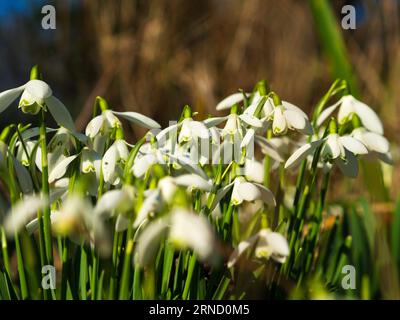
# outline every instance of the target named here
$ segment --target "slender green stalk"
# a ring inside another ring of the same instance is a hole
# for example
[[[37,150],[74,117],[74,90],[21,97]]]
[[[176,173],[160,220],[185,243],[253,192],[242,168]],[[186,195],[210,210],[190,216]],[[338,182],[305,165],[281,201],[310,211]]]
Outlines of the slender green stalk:
[[[1,240],[2,254],[5,270],[6,270],[9,276],[11,276],[10,261],[9,262],[8,248],[7,241],[4,228],[3,226],[0,226],[0,234]]]
[[[50,197],[49,196],[48,170],[48,158],[47,154],[46,131],[45,116],[45,112],[46,111],[42,110],[40,120],[40,133],[41,151],[42,173],[42,196],[47,203]],[[50,209],[50,205],[46,204],[43,209],[43,228],[45,248],[46,258],[46,264],[52,265],[53,263],[52,237],[51,230]]]

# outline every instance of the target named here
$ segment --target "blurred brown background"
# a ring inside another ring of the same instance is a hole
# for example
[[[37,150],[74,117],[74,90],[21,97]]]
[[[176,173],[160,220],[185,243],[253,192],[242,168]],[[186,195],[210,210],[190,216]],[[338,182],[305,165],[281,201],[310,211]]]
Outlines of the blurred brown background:
[[[89,120],[94,99],[98,95],[104,96],[115,110],[134,110],[153,117],[163,125],[177,118],[183,105],[188,103],[203,116],[214,112],[215,105],[222,98],[240,88],[250,90],[259,79],[266,79],[274,90],[286,99],[309,111],[333,81],[330,66],[322,50],[308,1],[290,0],[212,0],[192,1],[178,0],[138,1],[132,0],[38,1],[27,1],[28,10],[8,14],[1,24],[0,31],[1,46],[0,53],[1,90],[19,85],[27,79],[30,66],[37,63],[55,92],[72,111],[79,129],[83,129]],[[331,1],[337,20],[340,24],[342,5],[351,4],[357,8],[357,30],[342,30],[354,73],[358,81],[361,97],[377,111],[385,121],[386,133],[393,142],[399,143],[400,67],[399,0],[340,1]],[[57,11],[57,30],[42,30],[40,22],[43,16],[40,11],[43,4],[53,4]],[[130,128],[131,138],[143,133],[139,128]],[[1,116],[1,123],[9,122],[9,117],[14,116],[11,112]]]

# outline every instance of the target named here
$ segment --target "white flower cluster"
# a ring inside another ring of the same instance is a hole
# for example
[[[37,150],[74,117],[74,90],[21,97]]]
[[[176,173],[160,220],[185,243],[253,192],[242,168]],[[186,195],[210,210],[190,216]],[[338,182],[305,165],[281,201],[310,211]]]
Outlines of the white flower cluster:
[[[110,222],[117,233],[133,229],[135,236],[135,262],[143,266],[151,263],[161,242],[165,239],[178,249],[188,248],[195,251],[201,260],[207,261],[218,252],[215,248],[220,236],[217,226],[226,218],[226,212],[240,206],[245,202],[260,202],[264,211],[279,204],[271,190],[264,184],[265,176],[277,168],[294,168],[304,160],[311,164],[317,160],[317,166],[329,171],[335,163],[346,176],[355,177],[358,171],[358,155],[369,155],[390,163],[389,143],[384,136],[381,122],[373,110],[350,95],[343,96],[339,101],[322,112],[313,127],[308,117],[300,108],[279,98],[275,93],[256,90],[252,93],[235,93],[220,102],[215,109],[231,111],[228,115],[198,121],[188,105],[183,110],[181,120],[162,130],[156,121],[136,112],[116,112],[106,108],[88,123],[84,134],[76,132],[72,119],[64,105],[52,95],[50,87],[42,80],[31,80],[23,86],[0,93],[0,112],[4,111],[20,94],[19,108],[24,112],[36,114],[49,111],[61,128],[55,129],[47,128],[47,133],[53,135],[47,146],[49,195],[47,199],[40,195],[40,184],[35,180],[42,169],[42,150],[38,140],[39,128],[24,129],[13,145],[0,142],[0,171],[5,171],[7,156],[12,158],[22,197],[12,208],[3,225],[10,235],[24,227],[31,233],[38,229],[37,212],[47,205],[51,207],[52,232],[67,236],[76,243],[88,242],[106,256],[111,251]],[[241,239],[227,265],[232,266],[249,249],[257,260],[272,259],[282,264],[289,255],[289,246],[284,236],[265,226],[247,239]],[[145,139],[132,144],[125,141],[120,118],[150,130]],[[290,155],[293,146],[299,146],[298,139],[293,141],[293,131],[305,136],[306,142]],[[79,180],[85,181],[83,190],[75,191],[74,185]],[[256,147],[263,156],[257,159]],[[331,115],[339,108],[337,119]],[[271,162],[267,168],[265,158]]]

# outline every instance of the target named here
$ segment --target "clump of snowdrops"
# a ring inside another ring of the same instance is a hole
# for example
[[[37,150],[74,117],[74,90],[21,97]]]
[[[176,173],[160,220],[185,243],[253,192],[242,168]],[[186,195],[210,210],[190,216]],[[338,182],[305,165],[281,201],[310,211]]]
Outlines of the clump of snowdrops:
[[[330,270],[326,281],[331,288],[338,284],[337,270],[329,262],[329,247],[321,238],[324,220],[328,216],[326,199],[331,173],[336,170],[348,178],[357,178],[360,157],[373,161],[391,162],[389,144],[384,136],[381,121],[372,109],[351,95],[345,81],[337,80],[317,104],[311,119],[301,109],[270,90],[264,81],[257,83],[252,92],[239,91],[227,97],[215,107],[226,115],[199,120],[189,106],[184,106],[180,119],[163,130],[155,120],[135,112],[115,112],[101,96],[94,101],[93,117],[83,133],[77,132],[68,110],[42,78],[37,68],[32,68],[30,80],[24,85],[0,93],[0,112],[13,107],[38,117],[39,127],[13,122],[0,133],[0,171],[2,195],[0,200],[5,211],[1,220],[0,293],[2,298],[21,299],[207,299],[267,297],[290,297],[292,289],[318,270]],[[137,141],[125,141],[121,118],[148,129],[148,133]],[[56,282],[44,289],[42,267],[55,266]],[[52,116],[59,128],[47,128],[45,120]],[[347,248],[352,245],[350,236],[340,246]]]

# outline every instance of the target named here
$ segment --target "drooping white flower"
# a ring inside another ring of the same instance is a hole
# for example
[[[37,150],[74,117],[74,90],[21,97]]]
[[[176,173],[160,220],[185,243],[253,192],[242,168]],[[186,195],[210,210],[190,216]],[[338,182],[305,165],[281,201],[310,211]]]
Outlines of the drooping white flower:
[[[129,219],[125,215],[133,208],[135,195],[135,189],[131,186],[125,185],[120,189],[116,189],[108,191],[102,195],[100,199],[97,203],[94,209],[94,214],[99,215],[104,218],[108,218],[112,216],[117,216],[117,219],[115,228],[118,233],[124,230],[128,227]]]
[[[167,158],[160,149],[156,146],[149,143],[146,143],[141,146],[138,154],[135,159],[134,163],[131,169],[135,177],[142,178],[148,171],[152,166],[156,164],[160,164],[165,165]]]
[[[133,123],[135,123],[149,129],[157,129],[161,127],[157,122],[152,119],[141,114],[136,112],[118,112],[110,110],[104,110],[101,114],[93,118],[88,124],[85,132],[88,137],[93,138],[99,135],[106,135],[113,129],[121,127],[121,123],[117,116],[119,116]]]
[[[241,204],[244,201],[253,201],[258,199],[261,200],[268,205],[272,206],[276,205],[275,199],[272,192],[267,188],[260,184],[247,182],[244,177],[238,176],[235,180],[233,184],[233,188],[231,198],[231,203],[236,206]]]
[[[21,98],[19,102],[19,108],[25,113],[37,114],[42,109],[46,111],[48,110],[59,125],[64,127],[71,131],[75,131],[74,123],[70,114],[67,109],[61,101],[54,97],[51,89],[48,84],[40,80],[31,80],[19,87],[5,91],[0,93],[0,113],[10,106],[12,102],[18,98],[21,94]]]
[[[286,133],[288,129],[295,130],[307,135],[310,135],[314,132],[306,114],[299,108],[287,102],[282,101],[282,105],[274,107],[273,112],[270,116],[273,119],[272,126],[273,133],[276,135],[282,135]]]
[[[237,261],[246,251],[253,250],[255,258],[261,260],[267,260],[272,259],[280,263],[284,263],[290,252],[287,240],[280,234],[276,232],[273,232],[269,229],[261,229],[257,234],[244,241],[240,242],[238,246],[231,255],[228,262],[228,268],[232,267]]]
[[[117,117],[109,110],[104,110],[101,114],[95,117],[87,124],[86,128],[85,133],[88,137],[93,138],[97,136],[98,134],[102,134],[104,135],[110,132],[112,129],[121,127],[121,123]]]
[[[338,102],[327,108],[320,114],[317,120],[317,126],[319,126],[327,120],[332,113],[339,107],[338,119],[341,124],[350,118],[351,114],[356,114],[359,118],[363,126],[368,130],[374,132],[378,134],[383,135],[383,126],[381,121],[373,109],[364,103],[358,100],[351,95],[344,95]]]
[[[139,226],[144,220],[148,218],[150,214],[158,211],[164,203],[170,203],[179,186],[186,187],[189,192],[193,192],[195,190],[207,191],[208,192],[211,190],[212,186],[211,182],[196,174],[186,174],[175,177],[166,176],[159,180],[157,187],[157,189],[151,189],[146,191],[146,197],[139,211],[134,223],[135,228]]]
[[[93,150],[87,147],[84,147],[81,152],[81,164],[80,166],[81,172],[86,174],[89,173],[96,173],[96,175],[100,175],[101,158],[99,154]]]
[[[286,101],[282,101],[281,105],[275,106],[273,100],[270,96],[266,100],[260,111],[260,116],[262,121],[272,121],[272,130],[275,135],[282,135],[286,133],[288,129],[295,130],[307,135],[310,135],[314,132],[310,123],[307,115],[298,107]],[[246,110],[245,108],[244,114],[249,115],[254,115],[258,107],[260,101],[256,99]]]
[[[199,121],[195,121],[191,118],[185,118],[180,125],[181,127],[178,138],[178,141],[180,144],[188,142],[191,142],[200,138],[201,139],[208,139],[209,137],[209,131],[205,124]]]
[[[368,155],[372,157],[377,157],[384,162],[389,164],[393,163],[392,157],[390,151],[390,145],[388,140],[384,136],[374,132],[369,131],[364,128],[360,127],[353,130],[351,136],[360,141],[367,147],[368,151]]]
[[[102,162],[102,168],[104,181],[113,185],[116,185],[120,183],[120,177],[123,172],[122,167],[126,160],[128,159],[129,153],[126,143],[122,139],[117,139],[110,147],[106,152],[103,157]]]
[[[105,257],[109,255],[111,251],[110,239],[108,231],[101,215],[95,214],[92,204],[85,198],[75,194],[71,194],[67,198],[58,211],[53,211],[51,215],[52,229],[56,234],[67,236],[73,241],[80,244],[86,241],[98,249],[100,254]]]
[[[194,250],[198,255],[201,260],[206,260],[211,256],[214,250],[214,232],[207,218],[186,210],[178,209],[171,213],[169,240],[174,246],[180,249],[184,249],[189,248]]]
[[[235,104],[242,102],[244,99],[244,94],[239,92],[240,93],[236,93],[232,94],[225,98],[217,104],[216,109],[218,111],[228,109],[232,107]],[[250,95],[248,94],[247,94],[245,95]]]
[[[136,263],[143,267],[151,263],[154,259],[156,252],[159,247],[161,241],[165,236],[170,243],[180,250],[191,249],[196,252],[200,260],[209,260],[215,254],[214,249],[215,239],[213,230],[207,219],[203,217],[184,209],[175,209],[166,217],[158,219],[146,226],[137,239],[137,245],[134,257]]]
[[[16,232],[20,231],[26,224],[36,216],[37,212],[42,209],[46,206],[47,202],[44,198],[39,195],[34,195],[30,196],[26,196],[22,199],[17,202],[10,210],[6,217],[4,224],[5,229],[8,235],[12,235]]]
[[[273,193],[267,188],[260,184],[248,182],[243,176],[237,176],[233,182],[225,186],[218,191],[214,199],[210,209],[213,210],[229,191],[233,188],[231,198],[231,204],[237,206],[241,204],[245,201],[249,201],[262,200],[266,204],[271,206],[275,206],[276,202]]]
[[[293,153],[285,163],[285,169],[296,167],[299,164],[308,156],[314,154],[315,150],[322,144],[321,157],[322,161],[327,162],[334,162],[345,175],[353,178],[357,176],[358,172],[358,163],[356,155],[368,154],[368,151],[364,144],[349,135],[341,136],[335,133],[331,133],[325,138],[308,143],[302,146]]]

